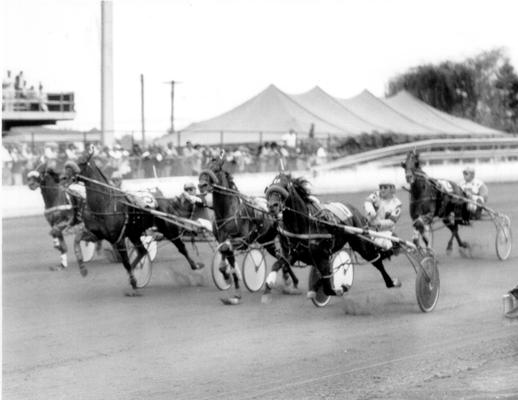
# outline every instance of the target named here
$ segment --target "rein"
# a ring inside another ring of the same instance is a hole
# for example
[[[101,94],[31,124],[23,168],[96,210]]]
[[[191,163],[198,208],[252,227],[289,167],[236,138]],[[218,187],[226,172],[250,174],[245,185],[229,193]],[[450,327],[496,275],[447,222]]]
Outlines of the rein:
[[[243,194],[237,190],[232,189],[216,184],[212,184],[213,188],[215,188],[221,193],[227,193],[235,196],[242,200],[246,205],[264,214],[270,214],[266,211],[256,206],[253,201],[250,197]]]
[[[46,215],[57,211],[62,211],[69,210],[73,209],[73,206],[70,204],[63,204],[65,205],[60,205],[48,208],[44,210],[44,214]]]

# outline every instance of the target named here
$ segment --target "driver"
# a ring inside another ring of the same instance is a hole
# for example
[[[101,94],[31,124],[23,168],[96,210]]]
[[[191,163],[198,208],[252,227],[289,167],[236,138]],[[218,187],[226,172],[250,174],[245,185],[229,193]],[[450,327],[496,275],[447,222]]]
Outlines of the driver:
[[[370,227],[382,232],[393,233],[396,224],[400,217],[401,213],[402,203],[395,195],[395,184],[388,182],[383,182],[379,184],[379,189],[371,193],[366,199],[364,203],[364,210]],[[377,243],[386,250],[390,250],[393,246],[392,241],[388,239],[376,238],[375,241]]]
[[[488,199],[488,189],[484,182],[480,179],[475,177],[475,169],[469,165],[463,171],[463,180],[459,184],[459,185],[465,193],[469,199],[473,201],[468,203],[467,208],[475,219],[480,219],[482,210],[481,206],[485,205]]]

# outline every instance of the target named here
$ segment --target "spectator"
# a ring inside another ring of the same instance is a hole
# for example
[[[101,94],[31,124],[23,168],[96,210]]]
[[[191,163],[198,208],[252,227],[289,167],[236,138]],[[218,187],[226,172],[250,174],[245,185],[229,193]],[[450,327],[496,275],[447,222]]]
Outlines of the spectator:
[[[165,151],[165,176],[171,176],[175,175],[175,170],[177,169],[177,165],[178,159],[179,158],[178,153],[174,145],[171,142],[167,144],[167,147]]]
[[[183,157],[185,169],[185,173],[188,175],[198,175],[201,170],[201,155],[198,149],[192,146],[191,141],[187,141],[186,146],[183,150]]]
[[[2,145],[2,184],[5,185],[12,185],[12,158],[9,149],[6,148],[5,145]]]
[[[147,149],[142,155],[142,165],[144,176],[144,178],[151,178],[154,176],[153,171],[153,162],[152,155],[149,149]]]
[[[292,129],[290,129],[288,134],[283,135],[282,139],[283,141],[286,145],[287,150],[292,154],[294,153],[297,146],[297,136],[296,132]]]
[[[6,76],[3,81],[2,86],[3,91],[2,92],[3,103],[2,104],[2,110],[7,111],[13,111],[14,100],[15,96],[14,87],[14,82],[9,69]]]
[[[198,143],[194,146],[193,161],[193,168],[192,173],[194,176],[198,176],[201,172],[202,168],[202,154],[201,147]]]
[[[326,162],[327,160],[327,152],[325,149],[323,145],[320,145],[316,153],[316,164],[319,165],[320,165]]]
[[[70,143],[65,151],[66,156],[67,160],[76,161],[78,157],[77,152],[76,146],[72,143]]]
[[[44,92],[43,91],[43,86],[41,82],[40,81],[39,86],[38,94],[37,98],[39,102],[39,106],[40,110],[45,112],[48,111],[47,100],[47,98]]]
[[[19,71],[21,72],[15,77],[14,86],[15,91],[17,91],[17,97],[21,97],[18,95],[21,93],[19,93],[22,89],[24,80],[23,71]]]
[[[262,172],[268,171],[271,163],[271,161],[270,161],[273,157],[271,146],[269,142],[265,142],[263,146],[261,147],[259,155],[259,165],[260,163],[259,171]]]
[[[46,161],[51,164],[53,163],[55,166],[58,157],[57,146],[55,143],[49,143],[45,145],[45,146],[43,155]]]
[[[26,162],[18,148],[16,146],[12,147],[10,154],[12,161],[12,169],[13,185],[23,185],[23,174]]]

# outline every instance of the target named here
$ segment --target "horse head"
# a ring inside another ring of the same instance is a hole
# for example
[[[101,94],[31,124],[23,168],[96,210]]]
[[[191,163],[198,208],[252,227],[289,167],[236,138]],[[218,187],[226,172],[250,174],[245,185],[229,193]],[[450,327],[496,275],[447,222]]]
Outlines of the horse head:
[[[236,206],[239,202],[237,195],[238,189],[234,182],[232,175],[224,167],[225,161],[222,152],[221,156],[212,159],[208,164],[206,169],[202,170],[199,176],[199,183],[198,185],[201,195],[206,196],[205,198],[206,202],[209,207],[214,207],[214,202],[218,203],[222,209],[227,211]]]
[[[81,155],[76,161],[68,160],[64,165],[64,170],[60,177],[61,183],[66,186],[72,183],[80,181],[82,176],[90,177],[96,179],[100,177],[102,181],[108,182],[107,179],[97,166],[92,158],[94,154],[92,150],[89,150]]]
[[[280,217],[285,208],[285,204],[290,194],[289,189],[291,178],[291,176],[283,173],[281,173],[275,177],[271,185],[265,189],[265,195],[267,202],[267,207],[270,213],[275,216]]]
[[[52,166],[48,165],[47,162],[44,162],[39,165],[35,169],[30,171],[27,175],[27,185],[31,190],[35,190],[39,188],[52,187],[56,186],[59,182],[59,175]]]
[[[28,187],[32,190],[35,190],[39,188],[42,184],[44,177],[46,173],[46,163],[42,163],[37,167],[29,172],[28,171],[27,178],[27,183]]]
[[[405,176],[406,182],[410,184],[414,183],[415,179],[415,172],[420,170],[420,162],[419,155],[416,150],[412,150],[407,153],[406,160],[400,164],[405,171]]]
[[[277,216],[284,215],[284,210],[289,210],[296,213],[298,222],[300,222],[300,216],[307,215],[310,202],[310,190],[307,188],[308,182],[305,178],[300,177],[296,178],[292,178],[290,174],[283,173],[281,172],[273,181],[271,185],[266,190],[267,207],[268,207],[270,213]]]

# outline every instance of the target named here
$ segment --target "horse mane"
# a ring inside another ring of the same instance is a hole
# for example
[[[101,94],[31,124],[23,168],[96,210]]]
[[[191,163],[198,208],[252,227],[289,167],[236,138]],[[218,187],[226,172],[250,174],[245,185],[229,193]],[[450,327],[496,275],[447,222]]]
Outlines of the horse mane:
[[[237,186],[235,183],[233,175],[228,171],[226,169],[222,169],[220,170],[224,173],[230,188],[236,190],[238,190]]]
[[[95,161],[94,157],[92,157],[88,154],[84,154],[77,160],[77,164],[90,164],[90,167],[98,172],[106,184],[111,184],[111,182],[106,176],[99,166],[97,164]]]
[[[288,177],[289,179],[293,188],[296,192],[301,198],[304,202],[308,202],[309,201],[309,197],[311,194],[310,190],[308,188],[308,184],[309,184],[308,180],[302,177],[292,178]]]
[[[208,168],[211,171],[217,176],[218,174],[222,173],[228,182],[229,188],[237,191],[238,189],[236,184],[235,183],[233,175],[226,169],[224,167],[224,162],[223,162],[218,158],[213,158],[211,162],[209,163]],[[221,180],[220,178],[220,182],[221,184]]]
[[[60,174],[56,172],[53,168],[47,168],[46,171],[48,175],[52,178],[55,183],[58,183],[60,180]]]

